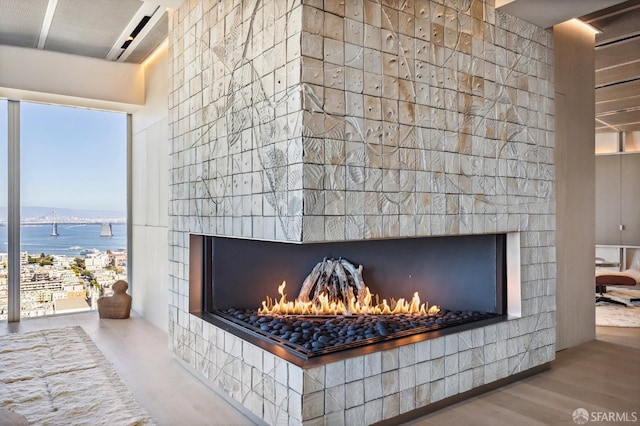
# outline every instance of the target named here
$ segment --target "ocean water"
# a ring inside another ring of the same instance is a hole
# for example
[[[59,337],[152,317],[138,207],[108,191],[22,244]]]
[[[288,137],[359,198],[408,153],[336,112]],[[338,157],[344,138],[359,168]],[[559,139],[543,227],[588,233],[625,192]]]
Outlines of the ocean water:
[[[82,250],[90,249],[96,249],[103,252],[120,250],[127,248],[126,224],[112,224],[113,237],[100,237],[101,224],[58,224],[58,237],[51,236],[52,227],[51,223],[41,225],[21,225],[21,251],[31,254],[38,254],[42,253],[56,255],[79,256]],[[7,253],[7,226],[0,226],[0,253]]]

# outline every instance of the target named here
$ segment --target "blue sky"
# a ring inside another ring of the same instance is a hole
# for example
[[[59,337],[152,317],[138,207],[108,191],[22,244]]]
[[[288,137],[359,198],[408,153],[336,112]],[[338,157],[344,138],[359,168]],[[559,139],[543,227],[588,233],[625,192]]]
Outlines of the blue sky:
[[[21,206],[42,206],[59,208],[105,210],[126,210],[126,114],[67,107],[21,102]],[[6,170],[6,101],[0,101],[0,148],[0,170]],[[0,193],[6,201],[6,171],[0,179]]]

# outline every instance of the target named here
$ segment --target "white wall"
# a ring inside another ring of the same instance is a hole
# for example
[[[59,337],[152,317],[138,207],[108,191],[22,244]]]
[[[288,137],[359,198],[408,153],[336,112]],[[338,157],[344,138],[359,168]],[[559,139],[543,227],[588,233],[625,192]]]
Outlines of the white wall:
[[[146,97],[144,107],[132,114],[132,132],[133,136],[132,161],[132,257],[131,262],[132,308],[150,322],[166,332],[168,328],[168,141],[168,63],[167,50],[164,46],[153,59],[145,64],[145,75]]]

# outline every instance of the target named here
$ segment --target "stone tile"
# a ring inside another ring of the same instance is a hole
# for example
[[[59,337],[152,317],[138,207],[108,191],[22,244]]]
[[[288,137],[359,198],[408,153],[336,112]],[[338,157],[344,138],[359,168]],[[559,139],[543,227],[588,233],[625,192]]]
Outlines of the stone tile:
[[[339,411],[334,411],[326,414],[322,419],[322,425],[349,426],[352,424],[346,422],[345,414],[345,410],[337,410]]]
[[[325,404],[325,391],[318,391],[320,392],[308,393],[302,395],[302,420],[304,421],[318,417],[322,416],[324,414]]]
[[[431,367],[431,380],[436,380],[444,378],[445,374],[445,357],[433,359],[430,363]]]
[[[382,357],[382,371],[385,372],[395,369],[398,369],[399,365],[399,352],[398,348],[394,348],[388,350],[382,351],[381,355]]]
[[[328,2],[324,5],[326,12],[327,12],[331,13],[329,14],[337,15],[337,17],[342,18],[345,16],[345,7],[344,2]]]
[[[383,394],[382,382],[382,378],[381,374],[364,378],[364,394],[365,402],[369,402],[376,399],[381,398]]]
[[[333,40],[326,38],[324,40],[324,59],[325,63],[329,63],[339,65],[344,65],[345,61],[344,54],[344,41]]]
[[[445,398],[445,379],[436,380],[432,382],[431,381],[430,402],[433,403]]]
[[[428,362],[423,362],[416,364],[415,370],[416,378],[416,384],[419,385],[427,383],[431,381],[431,363],[427,361]]]
[[[484,349],[484,362],[488,363],[495,362],[497,358],[496,349],[496,344],[494,343],[489,343],[491,344],[486,344],[483,349]]]
[[[324,46],[322,36],[306,32],[302,32],[302,42],[301,51],[303,56],[314,58],[318,60],[322,60],[324,56],[323,51]],[[322,81],[314,80],[316,81],[311,81],[315,84],[322,84]],[[303,80],[308,81],[304,77]],[[308,70],[303,70],[304,73]]]
[[[264,398],[260,395],[255,392],[251,391],[244,400],[246,405],[253,414],[260,418],[264,417],[263,416]]]
[[[431,383],[420,384],[420,385],[416,386],[416,396],[415,394],[416,408],[418,408],[427,405],[431,400]]]
[[[506,359],[501,359],[496,362],[496,375],[497,379],[501,379],[507,377],[509,374],[509,364],[508,359],[504,358]]]
[[[398,372],[399,386],[399,390],[402,391],[414,388],[416,383],[416,374],[415,365],[410,365],[412,366],[404,367],[400,368]]]
[[[399,347],[399,367],[411,366],[415,364],[416,352],[414,345],[407,345]]]
[[[415,355],[415,361],[418,363],[430,360],[431,356],[430,344],[431,340],[427,340],[425,341],[419,342],[414,345],[416,354]]]
[[[364,380],[358,380],[345,384],[345,408],[348,409],[352,408],[356,406],[364,404]]]
[[[497,327],[494,323],[494,325],[491,325],[484,328],[485,334],[484,332],[485,338],[484,337],[485,344],[494,343],[496,342],[497,334]]]
[[[474,329],[472,332],[472,337],[473,347],[476,348],[480,347],[484,345],[484,329],[480,328],[481,329]]]
[[[343,411],[345,408],[345,385],[340,385],[325,389],[325,395],[324,402],[325,404],[324,409],[325,413],[331,413],[337,411]]]
[[[378,375],[382,372],[382,356],[380,352],[375,352],[375,353],[364,355],[364,376],[367,377]]]
[[[308,425],[313,426],[324,426],[324,416],[320,416],[322,417],[315,417],[317,418],[307,420],[303,422],[303,425],[306,426]]]
[[[303,5],[302,22],[302,28],[303,30],[320,36],[323,35],[324,13],[320,9],[304,6]]]
[[[454,375],[445,377],[445,395],[446,397],[450,397],[457,394],[459,391],[459,378],[457,374]]]
[[[448,335],[444,337],[445,347],[445,355],[450,355],[458,352],[459,348],[458,338],[459,340],[459,338],[457,334],[451,334],[453,335]]]
[[[345,361],[340,361],[332,363],[325,365],[326,371],[325,386],[329,388],[335,386],[345,383]]]
[[[363,46],[364,38],[364,24],[355,20],[347,19],[345,23],[346,31],[344,35],[344,38],[347,43],[358,46]]]
[[[438,339],[434,339],[430,340],[431,346],[431,358],[433,359],[443,357],[445,353],[444,340],[444,338],[436,338]]]
[[[384,418],[382,417],[383,411],[383,402],[382,398],[379,398],[365,403],[364,410],[364,416],[365,424],[372,424],[380,421]]]
[[[399,415],[400,413],[400,402],[398,392],[390,395],[383,398],[383,410],[382,415],[383,419],[390,419]]]
[[[304,384],[303,382],[304,393],[316,392],[325,389],[325,366],[319,366],[304,370]]]
[[[288,382],[288,386],[294,391],[302,395],[303,389],[303,369],[292,364],[288,364],[288,376],[289,378]]]
[[[485,382],[488,383],[492,382],[496,380],[497,380],[497,363],[495,362],[491,362],[493,363],[489,363],[485,364]]]
[[[445,356],[445,363],[444,361],[445,369],[445,376],[450,376],[454,374],[457,374],[459,370],[459,357],[458,352],[454,354]]]
[[[392,370],[387,372],[382,373],[382,388],[383,396],[387,396],[391,394],[399,392],[399,372],[396,368],[396,370]]]
[[[302,396],[289,388],[288,397],[288,413],[290,417],[296,420],[302,421]]]
[[[495,347],[495,355],[497,360],[507,359],[507,344],[506,340],[501,340],[496,342]]]
[[[474,352],[470,349],[468,350],[462,351],[458,354],[459,368],[460,372],[471,369],[473,365],[472,366],[473,357],[472,352]]]
[[[458,377],[459,377],[459,392],[462,393],[472,389],[473,387],[473,370],[464,370],[466,371],[461,371]]]
[[[399,396],[399,413],[403,414],[412,410],[416,408],[416,389],[413,387],[408,389],[400,391]]]
[[[469,331],[465,331],[460,333],[458,333],[458,347],[460,351],[465,351],[472,348],[473,347],[472,342],[472,333],[469,329]]]
[[[324,36],[339,41],[343,41],[344,37],[344,19],[338,16],[334,15],[330,13],[324,13]]]
[[[245,341],[242,345],[242,349],[243,353],[242,356],[245,362],[251,366],[263,371],[262,359],[262,355],[263,351],[260,349]]]
[[[362,356],[346,359],[345,362],[345,380],[347,383],[364,378],[364,357]]]
[[[360,425],[365,426],[365,405],[359,405],[361,406],[356,406],[352,408],[345,410],[345,423],[350,426],[352,425],[356,426]]]
[[[345,3],[345,17],[361,22],[363,21],[364,13],[364,9],[363,0],[353,0]]]

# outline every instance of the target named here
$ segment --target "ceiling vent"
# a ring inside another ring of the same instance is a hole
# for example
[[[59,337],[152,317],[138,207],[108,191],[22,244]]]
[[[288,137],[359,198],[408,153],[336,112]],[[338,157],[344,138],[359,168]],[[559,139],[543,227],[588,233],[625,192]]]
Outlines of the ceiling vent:
[[[151,16],[143,16],[139,23],[137,25],[122,45],[121,47],[122,49],[126,49],[149,21],[151,18]]]

